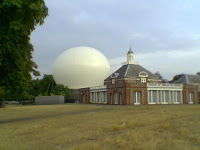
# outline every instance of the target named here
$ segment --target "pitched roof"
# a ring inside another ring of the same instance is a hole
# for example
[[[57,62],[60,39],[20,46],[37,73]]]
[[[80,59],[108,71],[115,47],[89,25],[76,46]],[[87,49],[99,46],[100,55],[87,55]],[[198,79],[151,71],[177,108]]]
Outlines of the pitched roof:
[[[155,75],[151,73],[151,72],[139,65],[133,64],[128,64],[124,65],[112,74],[107,78],[106,77],[105,81],[109,81],[114,75],[116,78],[116,79],[129,78],[134,78],[139,79],[139,76],[138,76],[140,72],[144,71],[148,74],[148,78],[151,79],[155,79],[159,80],[159,78]]]
[[[179,83],[186,84],[190,83],[191,84],[197,83],[200,84],[200,75],[192,75],[184,74],[183,76],[173,83]]]

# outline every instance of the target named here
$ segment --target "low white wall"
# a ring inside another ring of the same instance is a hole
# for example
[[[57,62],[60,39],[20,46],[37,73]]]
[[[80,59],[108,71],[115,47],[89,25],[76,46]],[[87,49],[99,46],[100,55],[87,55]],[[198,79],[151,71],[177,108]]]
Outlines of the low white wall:
[[[41,96],[35,97],[35,104],[38,105],[43,105],[58,104],[64,104],[65,100],[64,102],[64,96],[60,95],[55,95],[57,96]]]

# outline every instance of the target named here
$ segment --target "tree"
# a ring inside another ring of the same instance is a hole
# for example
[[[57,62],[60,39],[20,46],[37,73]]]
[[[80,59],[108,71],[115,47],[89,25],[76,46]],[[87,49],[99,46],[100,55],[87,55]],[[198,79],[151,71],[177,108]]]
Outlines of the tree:
[[[70,98],[70,91],[68,87],[66,86],[65,88],[65,86],[61,84],[57,84],[54,88],[53,90],[53,94],[56,95],[61,95],[65,96],[65,100],[66,99]]]
[[[158,70],[155,74],[159,79],[163,79],[163,78],[159,72]]]
[[[54,80],[52,75],[44,75],[43,79],[40,80],[38,86],[38,91],[39,93],[37,94],[46,95],[44,96],[49,96],[50,94],[51,92],[52,94],[53,89],[56,85],[55,81]]]
[[[37,70],[37,65],[32,59],[32,53],[34,49],[32,44],[30,42],[30,37],[31,33],[37,25],[43,25],[44,21],[48,14],[48,9],[45,5],[44,0],[0,0],[0,60],[0,86],[5,87],[5,98],[10,97],[16,98],[18,99],[22,99],[28,95],[26,90],[30,87],[30,82],[32,78],[30,73],[36,76],[40,74]]]
[[[0,85],[0,108],[3,107],[5,107],[4,97],[5,93],[4,91],[4,87],[1,87]]]
[[[175,75],[172,80],[172,81],[176,81],[182,77],[184,75],[182,74],[177,74],[179,75]]]

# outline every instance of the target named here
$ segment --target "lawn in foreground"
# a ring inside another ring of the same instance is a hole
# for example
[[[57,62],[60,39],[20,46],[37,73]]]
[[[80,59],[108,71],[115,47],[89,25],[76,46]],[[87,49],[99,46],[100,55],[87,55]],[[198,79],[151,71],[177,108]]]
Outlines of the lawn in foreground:
[[[25,150],[29,149],[46,150],[52,149],[61,150],[71,149],[72,150],[114,150],[120,149],[135,150],[140,149],[153,150],[157,149],[182,150],[200,150],[200,105],[152,105],[130,106],[87,105],[75,104],[66,104],[64,105],[38,106],[22,106],[8,107],[5,109],[0,109],[0,122],[9,119],[24,118],[30,118],[34,116],[39,116],[33,119],[0,124],[0,150]],[[70,112],[81,112],[79,113],[66,114]],[[55,116],[50,116],[54,114],[58,114]]]

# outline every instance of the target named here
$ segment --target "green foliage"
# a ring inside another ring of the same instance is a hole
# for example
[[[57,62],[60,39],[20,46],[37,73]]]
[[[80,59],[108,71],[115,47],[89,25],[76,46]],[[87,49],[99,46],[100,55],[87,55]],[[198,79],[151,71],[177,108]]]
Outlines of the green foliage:
[[[54,94],[52,93],[50,93],[50,96],[54,96]]]
[[[4,89],[5,91],[5,88],[0,86],[0,98],[3,97],[4,97],[5,93]]]
[[[31,94],[35,96],[46,96],[51,95],[49,94],[53,92],[52,91],[56,84],[54,80],[52,75],[44,75],[44,76],[40,81],[39,79],[33,80],[32,81]]]
[[[159,72],[159,71],[154,74],[160,79],[164,79],[163,78]]]
[[[44,20],[48,14],[48,10],[45,4],[44,0],[0,0],[0,14],[1,18],[0,29],[0,85],[5,87],[5,98],[9,100],[10,99],[19,99],[21,100],[29,97],[28,91],[31,86],[31,72],[35,75],[39,75],[39,72],[35,69],[37,69],[37,65],[33,62],[32,57],[32,53],[34,49],[32,44],[30,42],[30,35],[37,25],[42,25],[44,22]]]
[[[62,95],[66,97],[66,99],[70,98],[70,91],[68,87],[66,86],[65,88],[64,85],[60,84],[58,84],[54,87],[53,92],[55,95]]]
[[[32,84],[31,91],[28,93],[31,94],[35,96],[43,96],[62,95],[66,97],[66,98],[70,98],[70,92],[69,88],[64,86],[65,85],[57,84],[57,86],[54,80],[52,75],[44,75],[44,77],[42,79],[32,80]]]
[[[172,81],[176,81],[177,80],[183,76],[183,74],[177,74],[179,75],[175,75],[172,80]]]

